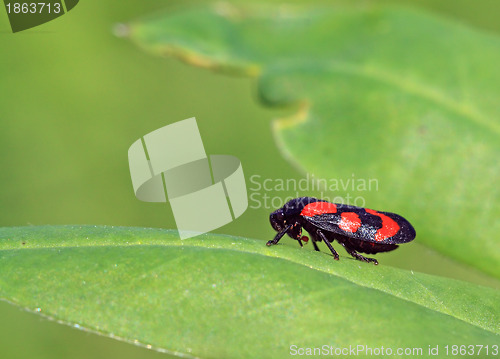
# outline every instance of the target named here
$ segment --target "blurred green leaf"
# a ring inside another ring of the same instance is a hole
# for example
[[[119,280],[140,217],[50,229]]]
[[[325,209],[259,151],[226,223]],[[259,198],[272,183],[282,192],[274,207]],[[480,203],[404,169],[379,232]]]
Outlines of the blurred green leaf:
[[[130,38],[144,48],[159,54],[178,57],[195,65],[257,76],[260,99],[267,105],[295,105],[298,109],[296,115],[275,122],[273,127],[278,144],[286,158],[315,177],[327,180],[327,198],[339,197],[354,204],[401,214],[413,223],[417,231],[417,240],[451,257],[500,278],[500,187],[498,183],[500,176],[500,106],[500,72],[495,69],[500,60],[500,42],[498,38],[422,12],[389,8],[358,9],[281,7],[235,7],[224,3],[213,7],[181,11],[134,22],[128,28]]]
[[[0,228],[0,298],[53,319],[83,329],[186,357],[219,358],[279,358],[288,356],[292,345],[303,347],[365,345],[369,347],[413,347],[427,349],[429,345],[498,343],[500,330],[500,291],[453,280],[363,263],[343,257],[337,263],[330,255],[286,246],[267,247],[264,241],[217,235],[206,235],[181,241],[174,231],[117,227],[79,226],[43,226]]]

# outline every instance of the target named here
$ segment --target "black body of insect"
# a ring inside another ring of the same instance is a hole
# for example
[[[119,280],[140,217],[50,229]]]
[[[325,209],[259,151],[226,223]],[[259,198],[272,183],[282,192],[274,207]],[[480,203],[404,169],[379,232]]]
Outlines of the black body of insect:
[[[281,208],[271,213],[270,220],[272,227],[278,232],[274,239],[267,242],[267,246],[276,245],[285,234],[296,240],[303,246],[302,241],[308,242],[308,237],[302,235],[302,228],[310,234],[315,251],[320,251],[316,243],[323,240],[334,256],[337,261],[340,257],[331,244],[335,240],[339,242],[353,258],[363,261],[378,264],[377,260],[373,258],[367,258],[357,252],[370,254],[391,251],[397,248],[399,244],[412,241],[416,235],[414,228],[407,220],[399,215],[388,212],[382,212],[360,207],[333,203],[310,197],[300,197],[289,201]]]

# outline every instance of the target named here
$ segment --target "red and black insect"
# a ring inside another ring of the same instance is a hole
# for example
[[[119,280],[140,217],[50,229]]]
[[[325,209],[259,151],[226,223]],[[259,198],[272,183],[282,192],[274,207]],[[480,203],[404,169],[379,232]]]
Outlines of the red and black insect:
[[[302,234],[302,228],[310,234],[315,251],[320,251],[316,243],[324,241],[337,261],[340,257],[331,244],[336,239],[352,257],[362,261],[378,264],[377,259],[365,257],[357,252],[372,254],[391,251],[397,248],[399,244],[412,241],[416,235],[414,228],[407,220],[399,215],[388,212],[382,212],[360,207],[333,203],[310,197],[302,197],[290,200],[281,208],[273,212],[270,216],[270,221],[273,228],[278,232],[274,239],[267,242],[267,246],[276,245],[285,234],[296,240],[303,246],[302,241],[306,242],[310,239]]]

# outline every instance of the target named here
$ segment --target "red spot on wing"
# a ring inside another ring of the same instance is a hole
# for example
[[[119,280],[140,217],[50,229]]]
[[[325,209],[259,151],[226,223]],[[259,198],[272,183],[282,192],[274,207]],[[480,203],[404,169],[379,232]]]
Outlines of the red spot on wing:
[[[337,212],[337,208],[335,204],[327,202],[315,202],[307,205],[303,208],[300,214],[303,216],[311,217],[317,215],[319,215],[327,213],[335,213]]]
[[[356,213],[352,212],[345,212],[341,214],[341,220],[339,224],[338,223],[339,228],[346,232],[350,232],[352,233],[356,232],[361,225],[361,221],[359,217]]]
[[[395,235],[400,230],[400,226],[391,218],[385,215],[374,210],[369,209],[365,209],[367,213],[378,216],[382,219],[382,227],[376,232],[375,237],[375,241],[382,241],[386,239]]]
[[[301,239],[302,241],[307,242],[308,242],[309,238],[306,236],[302,236]]]

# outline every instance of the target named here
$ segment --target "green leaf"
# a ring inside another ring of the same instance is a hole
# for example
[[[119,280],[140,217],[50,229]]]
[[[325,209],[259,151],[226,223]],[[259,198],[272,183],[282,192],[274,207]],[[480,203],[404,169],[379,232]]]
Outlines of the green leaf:
[[[427,351],[429,346],[459,344],[498,344],[500,329],[500,291],[454,280],[363,263],[342,256],[340,261],[334,261],[330,255],[284,245],[266,247],[265,241],[216,235],[205,235],[185,240],[179,240],[175,231],[116,227],[80,226],[42,226],[34,227],[0,228],[0,298],[50,318],[79,328],[186,357],[217,358],[280,358],[289,356],[291,346],[306,347],[331,346],[341,348],[360,345],[376,348],[422,348]]]
[[[177,57],[196,65],[257,76],[260,99],[269,106],[294,105],[298,108],[296,115],[275,122],[273,127],[278,144],[286,158],[305,171],[326,180],[326,198],[341,200],[371,208],[399,213],[409,219],[417,230],[417,240],[455,259],[500,278],[500,188],[497,184],[500,177],[500,106],[500,72],[495,69],[500,61],[500,42],[498,38],[428,14],[404,9],[382,8],[357,9],[281,7],[234,7],[226,4],[213,7],[187,10],[138,21],[129,25],[129,37],[144,48],[159,54]]]

